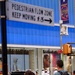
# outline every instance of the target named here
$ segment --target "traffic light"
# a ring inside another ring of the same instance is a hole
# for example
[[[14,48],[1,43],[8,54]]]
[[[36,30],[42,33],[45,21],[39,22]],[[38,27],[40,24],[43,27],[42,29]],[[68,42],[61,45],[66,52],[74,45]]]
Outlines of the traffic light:
[[[64,44],[63,47],[63,54],[65,55],[73,53],[72,52],[72,46],[69,44]]]

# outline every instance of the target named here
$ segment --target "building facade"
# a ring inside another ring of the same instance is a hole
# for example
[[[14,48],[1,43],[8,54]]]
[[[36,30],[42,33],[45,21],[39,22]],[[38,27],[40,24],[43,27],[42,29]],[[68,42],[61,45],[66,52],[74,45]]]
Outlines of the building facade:
[[[60,13],[59,2],[60,4],[59,0],[10,0],[8,1],[13,1],[20,2],[32,5],[41,7],[51,9],[53,9],[54,13],[54,25],[51,26],[50,24],[50,26],[38,24],[36,24],[25,22],[21,22],[10,20],[6,20],[7,32],[7,43],[10,47],[14,46],[12,47],[17,47],[21,46],[22,47],[27,47],[25,46],[30,47],[36,47],[34,48],[42,47],[51,48],[49,47],[53,48],[60,47],[60,27],[59,23],[60,19]],[[68,42],[75,42],[75,31],[74,24],[75,26],[74,17],[74,0],[68,0],[68,10],[69,20],[69,24],[65,24],[68,26],[68,31],[69,35],[65,36],[67,35],[62,36],[62,44],[64,44]],[[0,44],[1,42],[1,31],[0,32]],[[10,56],[11,55],[8,55],[8,60]],[[1,25],[0,24],[0,28],[1,30]],[[10,58],[13,58],[13,54],[12,57]],[[28,55],[27,58],[29,58]],[[22,66],[21,70],[23,68]],[[29,68],[28,66],[27,68]],[[10,69],[10,66],[9,67]]]

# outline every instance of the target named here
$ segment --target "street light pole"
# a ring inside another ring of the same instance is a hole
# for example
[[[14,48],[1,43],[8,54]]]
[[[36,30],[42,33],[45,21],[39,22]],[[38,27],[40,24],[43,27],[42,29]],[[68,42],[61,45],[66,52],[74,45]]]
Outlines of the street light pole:
[[[63,22],[61,19],[59,23],[60,25],[60,48],[62,51],[62,35],[61,30]],[[61,60],[62,58],[62,53],[61,55]]]
[[[7,42],[6,29],[6,0],[0,0],[0,4],[1,12],[0,19],[1,17],[1,34],[2,46],[2,75],[8,75],[8,73],[7,70],[8,72],[7,68],[8,70],[7,65]]]
[[[62,24],[60,24],[60,48],[62,51],[62,40],[61,29]]]

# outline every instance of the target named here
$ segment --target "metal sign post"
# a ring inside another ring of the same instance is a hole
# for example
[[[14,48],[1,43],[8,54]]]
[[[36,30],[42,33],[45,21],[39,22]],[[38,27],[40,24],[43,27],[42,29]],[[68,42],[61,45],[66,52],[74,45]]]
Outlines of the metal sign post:
[[[1,75],[8,75],[8,74],[7,70],[8,72],[7,68],[8,70],[7,65],[7,42],[6,29],[6,0],[0,0],[0,4],[1,12],[0,19],[1,17],[1,32],[2,44],[2,72],[3,74]]]
[[[62,36],[64,35],[68,35],[68,27],[63,25],[62,26],[63,22],[64,21],[60,20],[60,48],[62,51]],[[62,56],[61,54],[61,58],[62,60]]]
[[[62,51],[62,38],[61,29],[63,21],[61,19],[60,22],[60,48]],[[61,55],[61,60],[62,58],[62,53]]]

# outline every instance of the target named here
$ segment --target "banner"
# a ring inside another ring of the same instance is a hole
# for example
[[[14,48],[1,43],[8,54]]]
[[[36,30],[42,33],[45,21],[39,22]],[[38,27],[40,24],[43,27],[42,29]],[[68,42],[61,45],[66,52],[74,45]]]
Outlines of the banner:
[[[60,5],[61,9],[61,14],[60,12],[61,16],[61,20],[63,20],[63,24],[69,23],[69,19],[68,10],[68,0],[61,0],[60,3],[61,1]]]

